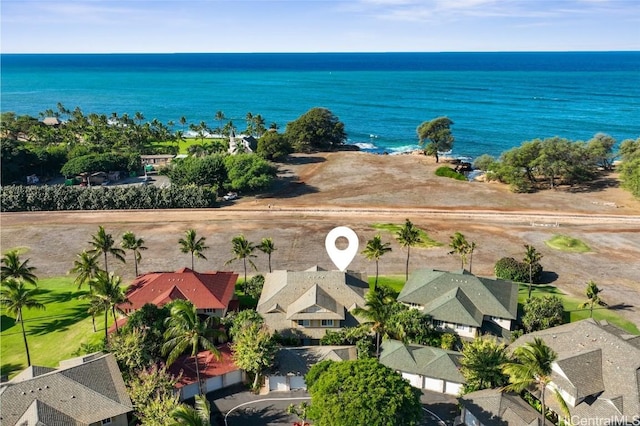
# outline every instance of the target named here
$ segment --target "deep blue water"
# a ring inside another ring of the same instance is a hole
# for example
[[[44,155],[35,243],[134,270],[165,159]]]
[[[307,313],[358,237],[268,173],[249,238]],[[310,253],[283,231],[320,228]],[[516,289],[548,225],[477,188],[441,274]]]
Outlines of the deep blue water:
[[[132,115],[140,111],[147,120],[173,121],[177,124],[183,115],[189,123],[207,122],[212,128],[219,125],[213,118],[219,109],[242,131],[246,113],[261,114],[267,123],[276,122],[281,129],[313,106],[327,107],[344,122],[350,141],[377,152],[391,152],[417,148],[416,127],[423,121],[445,115],[453,120],[454,154],[474,157],[483,153],[495,155],[527,140],[556,136],[585,141],[598,132],[608,133],[618,141],[640,137],[640,52],[577,52],[561,53],[531,52],[527,53],[355,53],[231,54],[1,54],[1,110],[36,116],[60,103],[71,110],[79,106],[84,113]]]

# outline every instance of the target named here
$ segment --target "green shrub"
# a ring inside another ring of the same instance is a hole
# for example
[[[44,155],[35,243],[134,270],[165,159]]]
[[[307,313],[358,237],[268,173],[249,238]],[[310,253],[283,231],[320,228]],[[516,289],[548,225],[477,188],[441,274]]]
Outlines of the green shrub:
[[[497,261],[494,269],[496,277],[500,279],[526,283],[529,283],[529,266],[525,263],[510,257],[504,257]],[[532,265],[532,277],[534,283],[538,281],[542,272],[542,266],[538,263]]]
[[[447,177],[452,178],[458,180],[465,181],[469,180],[463,174],[459,173],[447,166],[441,166],[436,170],[435,174],[438,176],[443,177]]]

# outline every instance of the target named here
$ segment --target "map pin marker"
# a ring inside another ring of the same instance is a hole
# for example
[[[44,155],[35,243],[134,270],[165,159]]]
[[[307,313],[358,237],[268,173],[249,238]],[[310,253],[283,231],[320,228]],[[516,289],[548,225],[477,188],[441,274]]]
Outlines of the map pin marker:
[[[358,251],[359,243],[358,237],[354,231],[348,227],[344,226],[340,226],[331,230],[327,235],[325,241],[326,250],[331,260],[340,271],[344,272],[355,257]],[[336,240],[341,237],[348,239],[348,246],[344,249],[338,249],[336,246]]]

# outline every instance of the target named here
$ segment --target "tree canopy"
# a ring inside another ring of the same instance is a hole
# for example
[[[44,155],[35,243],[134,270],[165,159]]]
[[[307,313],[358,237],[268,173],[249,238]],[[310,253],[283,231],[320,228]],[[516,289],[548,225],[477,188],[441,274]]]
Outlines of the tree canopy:
[[[329,109],[317,107],[311,109],[297,119],[288,123],[284,134],[294,147],[296,151],[301,152],[317,150],[323,151],[334,149],[343,144],[346,140],[347,136],[344,129],[344,124]]]
[[[419,140],[419,144],[424,147],[425,154],[435,156],[437,163],[439,160],[438,152],[446,152],[451,150],[454,142],[454,138],[451,132],[451,126],[455,123],[447,117],[439,117],[429,121],[423,122],[416,130]]]
[[[372,359],[336,362],[323,361],[313,366],[305,377],[311,397],[311,405],[309,416],[317,426],[334,425],[366,425],[375,426],[380,425],[391,426],[419,424],[423,417],[420,400],[421,392],[412,386],[398,373]]]

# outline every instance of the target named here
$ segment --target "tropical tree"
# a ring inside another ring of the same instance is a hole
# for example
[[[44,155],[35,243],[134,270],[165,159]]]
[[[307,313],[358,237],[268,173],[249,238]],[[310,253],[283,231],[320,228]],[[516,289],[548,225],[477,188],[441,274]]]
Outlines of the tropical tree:
[[[547,329],[564,323],[564,306],[561,299],[555,295],[547,295],[542,297],[533,297],[527,300],[523,307],[523,313],[521,321],[527,333]]]
[[[380,339],[387,336],[390,321],[396,310],[396,301],[391,291],[388,287],[382,286],[366,293],[365,298],[365,308],[357,308],[353,310],[353,314],[365,320],[362,324],[369,327],[371,331],[375,333],[376,337],[376,355],[379,359],[380,351]]]
[[[594,306],[601,306],[606,307],[607,305],[600,297],[599,295],[602,291],[592,279],[587,284],[586,291],[586,295],[588,299],[586,302],[582,303],[577,307],[581,308],[585,308],[588,306],[590,309],[590,318],[594,317],[593,316],[593,310]]]
[[[519,393],[534,387],[538,389],[540,393],[540,400],[542,408],[542,424],[544,424],[546,415],[546,389],[551,381],[552,365],[557,359],[557,353],[552,349],[540,338],[536,337],[534,340],[516,348],[513,353],[513,360],[503,364],[503,372],[509,376],[509,383],[504,389]],[[557,390],[555,394],[565,414],[568,414],[568,408]]]
[[[140,252],[147,249],[142,238],[137,238],[133,232],[130,231],[123,233],[121,245],[124,249],[132,251],[134,256],[135,274],[136,278],[138,275],[138,265],[142,257]]]
[[[445,152],[451,150],[454,140],[450,128],[453,123],[448,117],[439,117],[429,121],[423,122],[417,129],[417,133],[419,140],[419,144],[424,147],[425,154],[435,156],[437,164],[439,161],[439,152]]]
[[[533,279],[533,269],[540,261],[542,259],[543,255],[536,250],[532,245],[524,245],[526,251],[522,262],[528,266],[529,272],[528,298],[531,298]]]
[[[368,241],[366,246],[362,253],[363,253],[368,260],[375,260],[376,268],[376,274],[375,278],[374,289],[377,288],[379,272],[379,261],[382,256],[386,253],[392,251],[392,248],[390,247],[390,243],[382,243],[380,233]]]
[[[111,234],[108,234],[105,230],[103,226],[99,226],[98,232],[94,235],[92,235],[92,240],[88,243],[92,245],[92,249],[88,251],[91,254],[100,255],[101,253],[104,257],[105,270],[108,275],[108,261],[107,257],[109,253],[115,258],[124,263],[126,262],[124,257],[125,251],[114,246],[115,242]]]
[[[263,238],[260,243],[256,248],[267,255],[268,256],[268,260],[269,272],[271,273],[272,272],[271,261],[272,253],[277,250],[274,243],[272,238]]]
[[[310,406],[307,402],[304,401],[298,405],[290,404],[287,408],[286,412],[290,415],[295,415],[301,419],[301,423],[295,423],[301,426],[311,426],[306,420],[308,416],[308,413]]]
[[[36,268],[28,265],[30,259],[28,259],[21,261],[18,250],[13,250],[6,253],[1,260],[2,265],[0,270],[1,272],[1,281],[11,278],[37,286],[37,277],[33,272]]]
[[[191,426],[211,426],[210,417],[210,405],[206,397],[199,395],[195,395],[195,407],[192,407],[186,404],[181,404],[171,413],[171,417],[175,420],[174,426],[186,425]]]
[[[75,261],[74,259],[73,268],[68,272],[77,274],[74,283],[78,285],[79,290],[83,284],[87,283],[91,284],[91,280],[95,278],[100,269],[97,258],[98,256],[83,250],[81,253],[77,254]]]
[[[162,354],[167,357],[166,364],[169,366],[175,362],[177,358],[190,348],[191,350],[190,355],[194,360],[199,392],[201,394],[199,364],[197,355],[200,348],[210,351],[219,360],[221,356],[211,339],[224,340],[225,336],[224,332],[217,325],[218,318],[211,316],[205,320],[201,320],[197,313],[197,309],[191,302],[183,300],[175,300],[172,305],[170,315],[166,320],[167,328],[164,334],[165,342],[162,347]]]
[[[277,343],[273,335],[266,325],[253,321],[245,321],[240,328],[233,336],[233,342],[231,346],[233,350],[233,359],[236,365],[241,369],[253,374],[254,378],[252,389],[257,390],[260,376],[263,370],[270,367],[273,364],[277,350]]]
[[[410,254],[410,248],[422,242],[420,235],[420,230],[414,226],[410,220],[406,218],[405,225],[396,233],[396,239],[400,245],[407,248],[406,270],[405,275],[405,279],[408,280],[408,274]]]
[[[129,302],[121,285],[122,283],[121,277],[105,271],[99,271],[96,276],[91,280],[93,291],[89,296],[92,305],[101,310],[105,309],[105,340],[109,339],[107,327],[108,319],[108,312],[111,311],[117,334],[118,330],[116,311],[124,313],[117,305]]]
[[[473,341],[464,342],[463,345],[461,363],[461,372],[466,381],[465,392],[471,392],[484,389],[500,387],[508,384],[508,378],[502,370],[502,365],[509,361],[505,343],[499,343],[496,338],[487,336],[476,337]]]
[[[299,153],[311,150],[328,150],[333,149],[343,144],[347,138],[343,123],[329,110],[325,108],[316,107],[311,109],[295,120],[287,124],[285,131],[285,135]]]
[[[2,280],[2,288],[0,291],[0,304],[4,306],[7,312],[15,316],[16,323],[20,321],[27,358],[27,365],[31,366],[30,356],[22,313],[22,309],[45,309],[45,305],[39,302],[35,296],[35,289],[29,289],[25,288],[24,283],[12,277]]]
[[[252,253],[256,248],[253,243],[247,240],[243,235],[240,235],[232,238],[232,248],[231,250],[234,255],[234,257],[226,262],[225,261],[225,265],[229,264],[236,260],[242,260],[244,269],[244,290],[246,294],[247,282],[247,261],[256,271],[257,269],[254,263],[251,259],[253,257],[257,257]]]
[[[182,253],[191,253],[191,269],[195,271],[194,266],[194,258],[197,257],[204,260],[208,260],[207,259],[202,252],[209,248],[205,243],[206,237],[197,238],[196,230],[190,229],[185,232],[185,237],[180,239],[178,242],[180,245]]]
[[[475,243],[467,241],[463,234],[459,232],[455,232],[455,234],[450,237],[451,241],[449,245],[452,250],[448,253],[451,255],[456,254],[460,256],[461,262],[461,269],[465,270],[464,269],[465,264],[467,261],[467,256],[472,255],[475,248]]]

